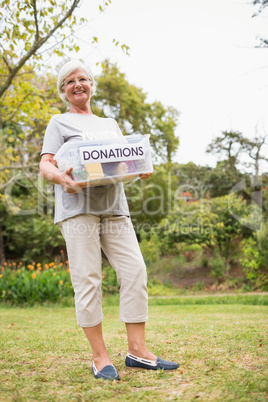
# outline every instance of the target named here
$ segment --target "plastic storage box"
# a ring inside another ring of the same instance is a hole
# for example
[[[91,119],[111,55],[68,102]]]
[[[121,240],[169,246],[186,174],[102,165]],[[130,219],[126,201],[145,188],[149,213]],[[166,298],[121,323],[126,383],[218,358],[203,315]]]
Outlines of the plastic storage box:
[[[121,181],[135,180],[142,173],[148,173],[153,171],[149,139],[150,135],[144,135],[138,134],[112,138],[111,139],[94,141],[70,141],[65,143],[59,150],[54,157],[57,162],[59,168],[62,172],[71,167],[73,168],[72,175],[75,182],[87,182],[90,187],[106,185]]]

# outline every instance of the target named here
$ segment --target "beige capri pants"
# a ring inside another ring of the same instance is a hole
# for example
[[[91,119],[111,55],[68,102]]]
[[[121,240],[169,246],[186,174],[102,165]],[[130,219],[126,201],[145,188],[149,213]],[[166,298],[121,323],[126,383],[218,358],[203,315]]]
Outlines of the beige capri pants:
[[[77,320],[78,325],[82,327],[93,327],[102,322],[103,318],[101,285],[102,281],[102,260],[101,249],[102,249],[116,273],[118,282],[120,286],[120,309],[119,320],[126,323],[136,323],[148,321],[148,304],[147,275],[146,268],[132,223],[130,218],[126,216],[82,214],[59,223],[61,231],[66,242],[72,284],[74,289]]]

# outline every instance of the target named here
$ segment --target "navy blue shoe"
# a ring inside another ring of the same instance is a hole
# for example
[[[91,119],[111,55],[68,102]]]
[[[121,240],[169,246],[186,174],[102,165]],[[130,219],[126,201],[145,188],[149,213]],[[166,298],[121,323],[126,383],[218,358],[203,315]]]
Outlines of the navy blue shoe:
[[[155,370],[159,369],[164,370],[174,370],[178,368],[179,366],[180,365],[174,362],[165,361],[158,357],[156,361],[149,360],[137,357],[129,353],[128,352],[125,360],[125,364],[127,367],[140,368]]]
[[[101,371],[98,371],[93,360],[92,364],[92,368],[94,376],[98,379],[100,378],[110,380],[120,380],[119,374],[118,373],[116,369],[113,365],[108,365],[104,367]]]

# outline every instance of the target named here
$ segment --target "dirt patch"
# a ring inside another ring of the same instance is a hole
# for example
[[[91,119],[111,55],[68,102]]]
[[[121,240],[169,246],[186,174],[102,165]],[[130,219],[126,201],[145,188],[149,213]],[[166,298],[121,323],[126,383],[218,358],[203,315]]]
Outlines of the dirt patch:
[[[210,267],[194,267],[196,268],[191,268],[181,272],[172,272],[169,277],[170,283],[180,288],[191,287],[196,286],[194,285],[200,284],[200,285],[204,284],[205,287],[209,287],[212,286],[215,281],[215,277],[214,279],[210,274],[210,270],[211,271]]]
[[[231,270],[228,275],[220,279],[215,278],[212,274],[212,268],[209,266],[199,266],[197,267],[191,267],[187,268],[179,267],[168,274],[168,279],[167,276],[159,278],[160,281],[165,282],[168,280],[170,284],[176,286],[180,289],[185,288],[190,289],[195,288],[196,290],[201,289],[199,290],[205,289],[214,291],[223,290],[227,290],[241,287],[245,279],[243,273],[241,266],[234,266]]]

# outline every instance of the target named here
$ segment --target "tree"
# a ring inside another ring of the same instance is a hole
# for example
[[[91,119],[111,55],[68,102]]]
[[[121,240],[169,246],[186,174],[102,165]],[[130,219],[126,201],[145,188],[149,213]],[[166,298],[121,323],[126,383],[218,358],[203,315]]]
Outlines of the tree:
[[[252,17],[256,17],[257,16],[267,7],[268,7],[268,0],[253,0],[253,5],[259,7],[257,11],[252,16]],[[257,47],[268,47],[268,39],[264,38],[260,38],[260,45]]]
[[[212,197],[216,197],[223,196],[229,193],[234,186],[241,180],[242,180],[244,176],[239,170],[235,168],[231,169],[228,160],[221,160],[223,161],[218,161],[216,167],[212,169],[209,173],[206,178],[206,186],[209,191],[209,195]],[[248,195],[245,193],[242,194],[248,198]]]
[[[253,0],[253,5],[258,5],[259,7],[258,11],[252,16],[254,16],[258,15],[260,13],[264,10],[264,8],[268,6],[268,0]]]
[[[55,78],[47,73],[45,76],[41,77],[32,73],[33,66],[26,65],[22,68],[22,72],[26,70],[25,79],[22,81],[18,75],[14,78],[12,91],[7,91],[0,101],[0,142],[2,151],[0,155],[0,208],[1,212],[0,219],[0,263],[5,262],[5,256],[4,249],[7,246],[6,239],[10,239],[10,231],[12,231],[12,225],[7,226],[7,222],[12,222],[11,218],[8,220],[9,215],[15,215],[32,211],[33,216],[38,214],[37,202],[38,198],[38,193],[42,191],[44,197],[50,197],[46,190],[41,188],[38,181],[40,154],[43,134],[50,118],[51,114],[60,113],[55,85]]]
[[[206,152],[210,153],[223,155],[223,158],[227,160],[228,163],[231,170],[235,173],[237,169],[236,167],[239,162],[239,158],[242,152],[245,148],[245,140],[241,132],[223,131],[221,136],[216,137],[208,146]]]
[[[240,132],[224,132],[210,143],[206,151],[221,155],[224,159],[217,163],[216,167],[211,173],[209,181],[212,185],[214,196],[226,194],[228,190],[231,190],[233,186],[241,180],[245,179],[245,175],[240,172],[237,167],[239,163],[247,167],[253,167],[253,176],[250,177],[251,185],[249,190],[243,187],[243,195],[247,200],[251,199],[252,186],[256,191],[260,191],[261,187],[260,166],[260,161],[262,160],[267,162],[268,160],[264,151],[263,148],[267,144],[266,139],[266,135],[259,135],[256,130],[256,136],[252,139],[245,138]],[[259,206],[261,206],[261,200],[255,199]],[[248,162],[248,158],[254,161],[252,162]],[[249,181],[249,176],[246,180]]]
[[[190,163],[184,164],[174,163],[172,167],[172,173],[176,176],[177,194],[179,189],[182,190],[179,192],[189,192],[193,195],[194,199],[203,199],[209,195],[210,183],[208,183],[208,177],[213,168],[206,166],[201,166],[197,165],[192,162],[188,162]]]
[[[1,46],[0,57],[3,62],[0,74],[1,74],[3,81],[0,87],[0,98],[4,95],[17,75],[21,73],[21,69],[30,61],[32,65],[40,67],[43,61],[43,53],[49,53],[46,55],[56,54],[60,56],[64,56],[64,50],[74,51],[76,52],[80,49],[77,40],[73,35],[77,26],[85,25],[88,21],[84,18],[77,19],[75,13],[77,9],[82,2],[81,0],[66,0],[62,1],[50,0],[22,0],[18,1],[10,0],[5,0],[0,3],[1,8],[0,17],[1,18],[0,31]],[[112,0],[97,0],[99,4],[99,10],[104,12],[104,7],[109,5]],[[90,39],[94,43],[98,41],[98,37],[94,36]],[[122,45],[122,49],[128,51],[128,46]],[[116,46],[120,42],[115,42]]]
[[[267,156],[263,153],[261,153],[263,146],[267,144],[266,140],[267,136],[263,135],[264,136],[256,136],[251,140],[247,140],[245,143],[245,150],[246,150],[249,157],[254,161],[249,164],[253,165],[255,177],[258,179],[260,166],[259,165],[261,160],[266,161],[268,161],[268,160]]]
[[[166,107],[159,102],[154,102],[151,106],[148,115],[150,125],[151,141],[153,146],[156,151],[157,155],[161,155],[163,159],[163,155],[164,153],[167,162],[171,163],[173,156],[177,149],[179,144],[179,140],[175,133],[175,129],[177,125],[177,120],[179,115],[178,111],[174,108],[170,106]]]

